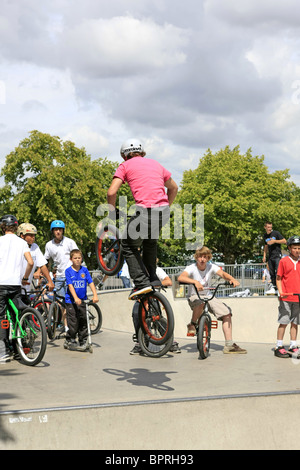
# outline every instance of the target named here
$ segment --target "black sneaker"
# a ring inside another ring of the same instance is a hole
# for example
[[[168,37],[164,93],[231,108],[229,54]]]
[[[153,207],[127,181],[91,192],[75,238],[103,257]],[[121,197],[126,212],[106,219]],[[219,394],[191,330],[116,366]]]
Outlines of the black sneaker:
[[[278,347],[276,347],[274,351],[274,355],[277,357],[284,358],[289,358],[290,356],[290,355],[286,349],[282,346]]]
[[[76,350],[78,346],[78,342],[77,344],[76,340],[72,339],[70,340],[65,340],[64,344],[64,348],[70,350]]]
[[[170,349],[169,348],[169,352],[176,354],[181,353],[181,350],[178,343],[177,342],[173,342],[173,343]]]
[[[300,349],[297,345],[296,347],[290,347],[288,350],[289,355],[293,357],[294,358],[295,358],[299,359],[300,357]]]
[[[137,343],[130,352],[130,355],[140,355],[142,352],[142,350],[139,344]]]

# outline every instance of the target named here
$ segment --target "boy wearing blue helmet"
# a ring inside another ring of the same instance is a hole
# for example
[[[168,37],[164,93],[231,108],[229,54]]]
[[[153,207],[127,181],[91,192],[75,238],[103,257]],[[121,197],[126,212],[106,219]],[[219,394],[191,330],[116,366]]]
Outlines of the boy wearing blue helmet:
[[[70,254],[73,249],[78,249],[78,247],[74,240],[64,236],[65,224],[62,220],[55,220],[51,222],[50,228],[53,238],[46,244],[44,257],[49,261],[50,257],[56,265],[57,269],[55,281],[55,288],[58,295],[65,297],[66,291],[67,290],[65,274],[65,270],[71,265]],[[63,311],[63,323],[66,330],[67,328],[66,311]]]

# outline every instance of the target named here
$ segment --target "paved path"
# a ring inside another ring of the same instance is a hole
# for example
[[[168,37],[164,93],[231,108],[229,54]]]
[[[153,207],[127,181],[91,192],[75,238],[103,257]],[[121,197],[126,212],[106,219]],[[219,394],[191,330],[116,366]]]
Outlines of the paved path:
[[[36,367],[26,367],[15,361],[0,366],[0,449],[165,449],[224,449],[283,449],[300,447],[293,431],[298,429],[300,422],[299,410],[300,400],[300,360],[274,358],[272,343],[239,342],[249,353],[245,355],[223,355],[223,342],[212,340],[211,355],[205,360],[199,360],[195,338],[177,337],[181,348],[181,354],[170,354],[158,359],[128,355],[133,345],[131,332],[114,330],[103,325],[101,332],[93,337],[93,354],[67,351],[63,347],[63,339],[48,344],[44,361]],[[284,429],[283,433],[278,434],[277,429]]]

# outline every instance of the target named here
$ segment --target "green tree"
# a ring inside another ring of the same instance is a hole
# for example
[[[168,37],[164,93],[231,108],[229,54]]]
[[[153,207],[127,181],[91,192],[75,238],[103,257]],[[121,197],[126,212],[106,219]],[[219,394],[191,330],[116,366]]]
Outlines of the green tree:
[[[242,258],[252,258],[253,254],[261,251],[265,220],[271,220],[274,227],[282,233],[285,238],[299,227],[297,215],[300,208],[299,188],[289,178],[289,173],[287,169],[270,173],[264,162],[264,156],[253,156],[250,148],[243,156],[240,152],[239,146],[233,149],[227,147],[213,154],[209,148],[195,170],[188,170],[184,173],[181,190],[176,201],[182,205],[187,204],[204,204],[204,227],[205,235],[204,242],[215,252],[223,253],[225,262],[230,263]],[[184,251],[184,239],[181,244],[181,250]]]
[[[29,137],[20,142],[19,146],[6,157],[6,161],[1,173],[5,181],[5,185],[0,190],[0,197],[1,213],[14,213],[20,222],[32,222],[38,229],[37,241],[42,249],[50,237],[50,224],[52,220],[57,219],[63,220],[66,225],[66,235],[74,239],[83,252],[85,260],[90,269],[96,269],[96,263],[94,253],[94,247],[96,236],[96,228],[99,220],[96,215],[97,207],[101,204],[106,203],[106,193],[109,186],[117,164],[104,159],[91,160],[84,148],[78,148],[70,141],[63,141],[58,137],[47,134],[35,130],[30,133]],[[129,194],[124,186],[121,193],[125,195]]]

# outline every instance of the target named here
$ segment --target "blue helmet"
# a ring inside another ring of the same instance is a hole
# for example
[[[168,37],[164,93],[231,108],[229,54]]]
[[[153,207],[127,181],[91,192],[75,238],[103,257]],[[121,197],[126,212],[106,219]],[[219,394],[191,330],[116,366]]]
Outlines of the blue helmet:
[[[52,231],[52,229],[56,228],[60,228],[65,229],[65,225],[63,221],[59,220],[55,220],[51,223],[50,227],[50,231]]]

